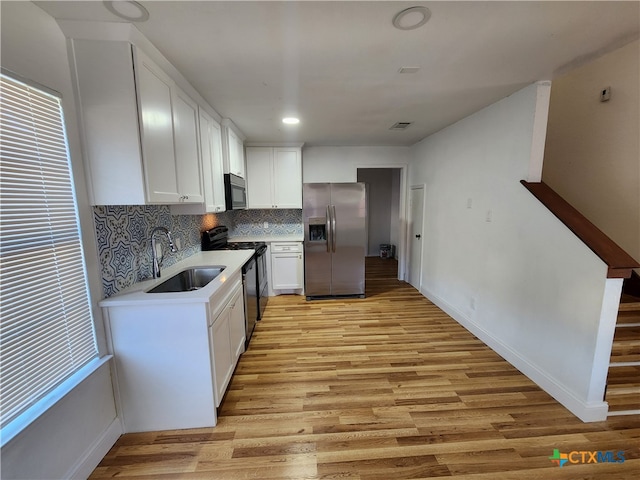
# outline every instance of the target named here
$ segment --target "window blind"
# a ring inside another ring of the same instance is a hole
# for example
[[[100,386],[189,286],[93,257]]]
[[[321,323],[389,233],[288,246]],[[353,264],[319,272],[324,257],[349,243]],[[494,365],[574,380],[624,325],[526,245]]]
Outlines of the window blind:
[[[97,351],[78,218],[60,99],[3,74],[0,78],[0,313],[0,355],[1,427],[6,425],[53,390],[66,379],[97,356]]]

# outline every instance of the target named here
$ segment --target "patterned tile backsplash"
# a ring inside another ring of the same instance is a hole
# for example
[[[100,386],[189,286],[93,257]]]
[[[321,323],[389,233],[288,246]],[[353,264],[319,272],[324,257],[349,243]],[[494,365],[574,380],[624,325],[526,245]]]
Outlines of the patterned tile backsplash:
[[[225,212],[226,215],[233,214],[233,220],[232,225],[226,224],[230,229],[230,236],[257,236],[266,235],[273,236],[303,234],[302,217],[302,209],[274,209],[272,210],[239,210],[231,212]],[[265,221],[268,225],[265,229]]]
[[[94,219],[102,276],[103,291],[105,299],[138,282],[152,277],[151,233],[154,227],[162,226],[171,231],[175,242],[181,246],[177,253],[171,253],[166,242],[166,238],[158,237],[167,253],[162,267],[167,267],[200,251],[200,235],[202,231],[218,225],[227,225],[231,236],[249,236],[302,234],[302,211],[298,209],[286,210],[245,210],[203,215],[172,215],[168,206],[98,206],[94,207]],[[265,221],[269,227],[264,228]]]

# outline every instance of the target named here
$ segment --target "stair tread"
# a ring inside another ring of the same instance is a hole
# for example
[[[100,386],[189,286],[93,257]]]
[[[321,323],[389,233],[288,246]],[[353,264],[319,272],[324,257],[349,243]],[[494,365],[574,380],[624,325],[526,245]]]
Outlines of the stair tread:
[[[640,311],[631,310],[633,311],[619,311],[617,318],[617,324],[621,323],[640,322]]]
[[[614,336],[614,342],[635,342],[640,345],[640,326],[631,326],[621,326],[616,328]]]
[[[620,303],[619,308],[619,312],[626,311],[640,311],[640,302],[627,302],[625,303]]]
[[[634,410],[640,410],[640,395],[636,392],[631,393],[615,394],[610,395],[609,391],[608,391],[605,399],[609,405],[609,411]]]
[[[610,359],[610,363],[636,363],[640,364],[640,353],[613,353],[612,351],[612,355]]]

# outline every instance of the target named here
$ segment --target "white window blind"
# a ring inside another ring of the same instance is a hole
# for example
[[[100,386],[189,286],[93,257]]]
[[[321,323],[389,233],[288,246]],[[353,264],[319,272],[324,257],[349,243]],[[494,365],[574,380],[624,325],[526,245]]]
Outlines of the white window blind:
[[[0,288],[0,356],[1,426],[5,426],[40,400],[91,360],[97,357],[97,353],[78,218],[60,99],[2,74],[0,78]]]

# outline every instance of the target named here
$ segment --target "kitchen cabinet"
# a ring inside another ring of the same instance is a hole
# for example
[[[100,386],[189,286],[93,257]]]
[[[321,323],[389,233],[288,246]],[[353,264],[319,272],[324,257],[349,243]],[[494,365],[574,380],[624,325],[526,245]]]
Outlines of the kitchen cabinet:
[[[204,201],[198,139],[198,106],[160,67],[139,49],[127,42],[77,39],[70,40],[72,69],[78,102],[85,161],[92,205],[199,203]]]
[[[171,205],[172,214],[200,214],[222,212],[226,210],[225,203],[222,149],[222,140],[221,125],[201,108],[199,114],[199,124],[204,194],[204,203],[198,204],[185,204]]]
[[[223,119],[222,121],[223,133],[223,147],[224,173],[230,173],[245,178],[245,165],[244,146],[243,139],[236,133],[234,124],[228,119]]]
[[[291,147],[268,147],[252,146],[246,148],[247,178],[247,186],[248,208],[260,209],[283,208],[302,208],[302,179],[301,148]]]
[[[209,329],[210,342],[212,349],[212,365],[214,377],[215,406],[219,407],[224,395],[239,357],[244,352],[245,338],[244,299],[241,285],[230,293],[231,299],[227,301],[221,312],[217,314],[210,324]]]
[[[304,285],[303,266],[303,248],[301,242],[273,242],[270,247],[271,251],[271,260],[272,288],[276,294],[280,291],[285,290],[289,291],[303,289]]]
[[[159,296],[126,303],[113,298],[105,300],[108,306],[103,308],[109,349],[114,356],[114,384],[117,400],[126,432],[133,432],[214,426],[217,421],[217,408],[220,404],[239,358],[244,349],[245,328],[243,290],[239,263],[237,270],[227,276],[216,291],[208,298],[191,301],[184,299],[190,292],[181,297],[176,294],[142,294]]]

